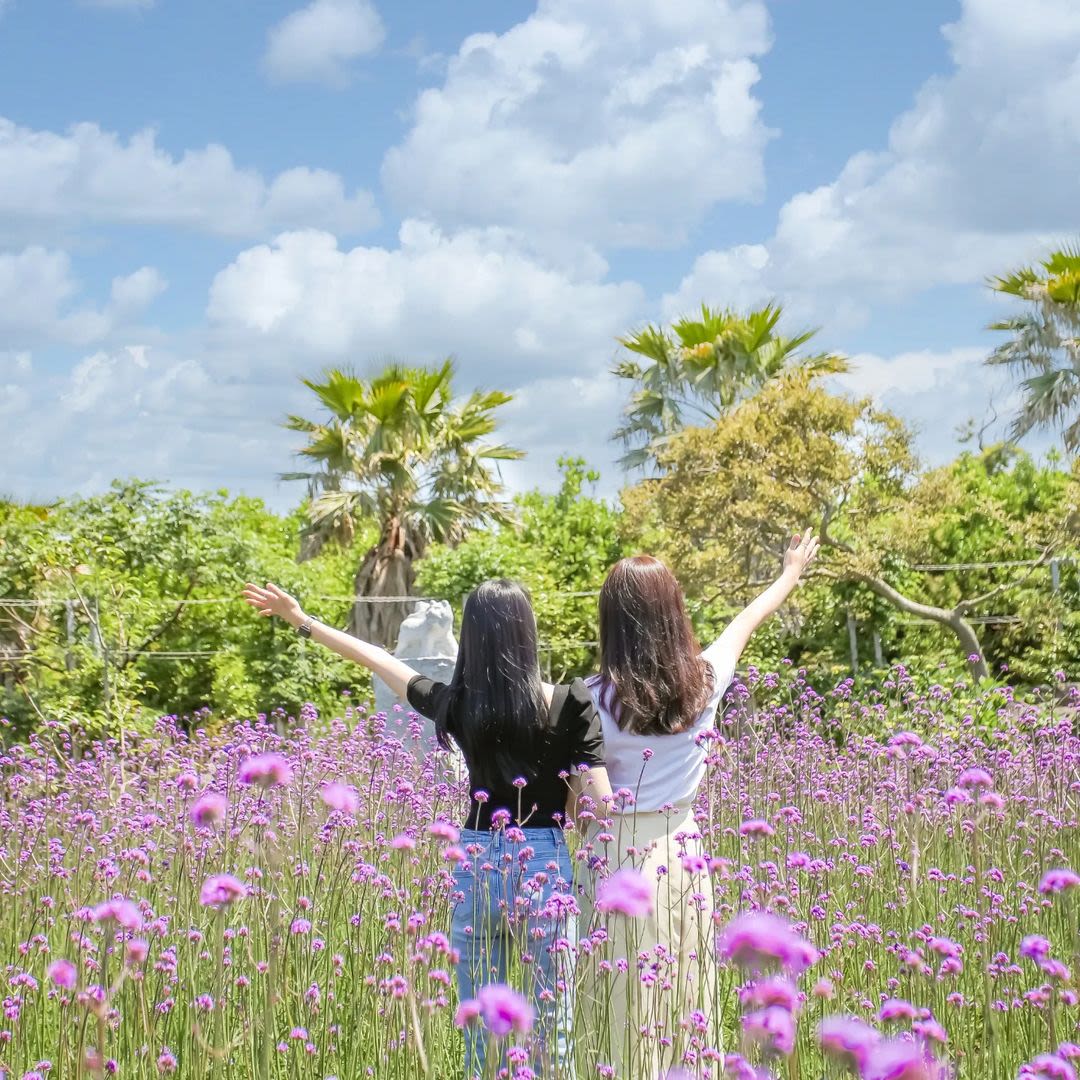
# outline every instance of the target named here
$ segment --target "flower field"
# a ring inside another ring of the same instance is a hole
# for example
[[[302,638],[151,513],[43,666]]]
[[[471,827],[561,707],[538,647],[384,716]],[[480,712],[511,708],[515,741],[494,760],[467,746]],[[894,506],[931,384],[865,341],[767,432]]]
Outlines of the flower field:
[[[563,1075],[530,1041],[530,1010],[509,987],[491,987],[474,1002],[457,1002],[448,932],[457,869],[470,858],[455,834],[464,794],[438,754],[420,762],[380,718],[350,705],[334,720],[270,718],[207,735],[166,717],[139,742],[96,744],[77,761],[62,730],[47,724],[29,743],[3,751],[0,817],[0,954],[3,966],[0,1072],[10,1078],[192,1077],[416,1080],[461,1075],[461,1024],[478,1024],[493,1048],[489,1071],[523,1079]],[[663,1062],[670,1077],[861,1077],[865,1080],[1018,1077],[1076,1080],[1080,894],[1080,741],[1072,730],[1077,704],[1015,701],[1009,690],[917,685],[903,670],[859,701],[846,682],[822,697],[792,668],[778,675],[752,672],[729,697],[697,809],[708,857],[695,870],[715,902],[717,1007],[711,1016],[676,1008],[678,976],[665,956],[629,957],[631,977],[673,988],[671,1015],[643,1041],[680,1031],[685,1060]],[[618,844],[618,824],[600,822],[576,843],[577,878],[566,891],[590,913],[577,935],[560,934],[558,947],[576,954],[572,979],[601,983],[623,958],[606,955],[608,920],[633,918],[641,883],[605,875],[604,855]],[[579,993],[574,1032],[578,1077],[611,1077],[605,1056],[612,1037],[595,994]],[[528,966],[527,942],[519,933],[510,983]],[[631,1060],[617,1075],[643,1077]],[[558,904],[549,917],[566,920],[568,904]],[[598,874],[601,901],[587,904]]]

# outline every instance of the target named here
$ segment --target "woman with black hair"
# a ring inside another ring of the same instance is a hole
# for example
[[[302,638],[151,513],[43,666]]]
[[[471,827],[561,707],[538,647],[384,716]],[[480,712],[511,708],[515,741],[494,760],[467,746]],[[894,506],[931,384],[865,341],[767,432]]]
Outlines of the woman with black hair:
[[[678,580],[660,560],[644,555],[623,559],[608,572],[599,599],[600,673],[587,681],[600,713],[608,773],[616,792],[607,869],[633,867],[645,877],[652,899],[650,914],[636,920],[610,919],[606,927],[613,966],[607,985],[596,989],[609,1003],[608,1045],[596,1047],[604,1061],[623,1075],[653,1079],[663,1068],[681,1065],[693,1039],[716,1047],[722,1020],[715,998],[714,932],[708,859],[695,818],[694,802],[703,777],[719,705],[734,676],[736,665],[751,636],[785,601],[816,554],[819,541],[809,532],[793,538],[785,553],[781,575],[730,622],[718,639],[702,652],[696,641]]]
[[[331,628],[305,614],[297,601],[275,585],[246,585],[243,597],[263,615],[278,615],[312,640],[370,669],[396,694],[434,722],[441,747],[459,746],[469,774],[469,810],[459,841],[468,858],[455,872],[457,899],[453,919],[452,945],[459,954],[457,972],[460,1001],[472,1001],[489,984],[506,983],[513,973],[522,975],[538,1016],[538,1041],[542,1056],[556,1059],[563,1076],[573,1075],[570,1038],[576,905],[571,894],[572,867],[562,826],[568,793],[587,791],[597,803],[609,796],[598,713],[584,682],[552,686],[541,679],[535,618],[527,592],[514,581],[495,580],[482,583],[465,599],[456,665],[449,684],[432,681],[383,649]],[[485,1042],[465,1023],[465,1075],[471,1077],[484,1070]]]

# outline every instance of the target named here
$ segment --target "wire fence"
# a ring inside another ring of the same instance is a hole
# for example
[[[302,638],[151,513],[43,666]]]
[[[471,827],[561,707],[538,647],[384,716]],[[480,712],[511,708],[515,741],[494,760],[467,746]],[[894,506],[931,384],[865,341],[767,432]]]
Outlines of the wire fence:
[[[141,647],[124,648],[105,641],[100,600],[80,596],[48,598],[0,597],[0,614],[6,613],[19,624],[15,642],[0,642],[0,680],[16,666],[32,661],[38,652],[33,638],[44,630],[32,622],[38,610],[63,610],[63,621],[48,623],[48,630],[57,634],[67,671],[76,669],[77,619],[89,624],[89,642],[102,662],[106,693],[111,662],[128,664],[139,658],[151,658],[156,662],[184,662],[209,659],[235,651],[236,647],[200,648],[170,648],[164,642],[159,648],[154,641],[143,642]],[[914,564],[912,570],[933,574],[1003,570],[1033,570],[1046,566],[1051,593],[1061,592],[1061,567],[1075,565],[1080,559],[1064,556],[1051,559],[1035,559]],[[884,666],[881,636],[876,628],[862,624],[849,609],[846,617],[852,670],[858,672],[868,635],[875,666]],[[464,598],[405,595],[358,597],[351,595],[317,594],[304,597],[305,603],[331,603],[349,605],[415,604],[438,601],[461,604]],[[181,612],[188,608],[245,605],[242,596],[217,597],[159,597],[140,600],[141,606]],[[554,654],[559,650],[596,650],[599,646],[597,639],[541,639],[539,645],[545,669],[550,673]],[[998,614],[967,614],[966,621],[975,626],[1015,626],[1024,622],[1020,615],[1005,612]],[[582,599],[599,597],[599,590],[584,590],[538,592],[533,595],[540,600]],[[892,621],[900,625],[923,625],[934,620],[898,614]]]

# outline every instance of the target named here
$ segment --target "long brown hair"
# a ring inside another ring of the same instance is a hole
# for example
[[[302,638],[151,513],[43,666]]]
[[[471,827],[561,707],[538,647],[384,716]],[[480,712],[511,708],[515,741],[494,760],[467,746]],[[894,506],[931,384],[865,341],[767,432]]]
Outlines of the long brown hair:
[[[706,705],[712,691],[712,669],[702,657],[687,612],[682,590],[672,572],[657,558],[641,555],[620,560],[609,572],[600,593],[599,614],[601,701],[609,709],[621,730],[643,735],[677,734],[693,724]]]

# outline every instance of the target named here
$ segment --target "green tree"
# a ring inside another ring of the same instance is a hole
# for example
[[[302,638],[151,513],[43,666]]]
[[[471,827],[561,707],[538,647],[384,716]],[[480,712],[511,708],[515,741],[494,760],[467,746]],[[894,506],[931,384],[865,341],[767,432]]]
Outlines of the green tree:
[[[960,477],[947,471],[920,475],[908,432],[896,417],[871,403],[826,392],[804,373],[776,381],[707,428],[690,428],[669,440],[660,453],[661,476],[623,494],[628,521],[646,522],[652,544],[672,561],[691,589],[735,591],[761,579],[777,562],[789,531],[812,523],[820,529],[823,549],[819,572],[837,582],[861,586],[904,615],[936,623],[953,633],[976,678],[989,674],[979,634],[970,616],[1017,585],[1015,579],[981,588],[941,592],[912,567],[932,561],[936,533],[951,526],[953,514],[996,521],[1012,532],[1011,551],[1017,557],[1044,563],[1068,542],[1076,491],[1070,479],[1067,496],[1051,499],[1039,512],[997,497],[993,486],[964,489]]]
[[[996,291],[1027,302],[1026,312],[993,324],[991,329],[1008,333],[1011,337],[988,356],[988,364],[1006,366],[1020,378],[1023,399],[1013,424],[1012,435],[1016,440],[1034,430],[1061,430],[1067,451],[1080,452],[1080,246],[1054,251],[1036,267],[1024,267],[990,283]]]
[[[475,532],[457,546],[436,545],[418,565],[418,585],[426,595],[445,597],[456,601],[482,581],[492,577],[510,577],[523,583],[533,595],[545,666],[555,680],[593,670],[596,661],[597,593],[610,566],[625,553],[620,538],[620,514],[613,506],[587,492],[600,478],[579,458],[560,458],[562,482],[557,494],[531,492],[515,498],[516,521]]]
[[[906,556],[907,569],[897,576],[905,592],[916,594],[938,607],[951,608],[967,597],[988,597],[970,610],[973,618],[1005,616],[980,628],[981,647],[987,656],[1007,663],[1012,677],[1035,684],[1060,667],[1076,670],[1080,660],[1080,584],[1074,559],[1077,554],[1076,502],[1080,494],[1080,471],[1053,457],[1042,463],[1011,446],[997,446],[978,452],[964,452],[954,461],[919,475],[907,507],[880,525],[881,536]],[[887,648],[901,648],[908,656],[934,657],[935,644],[927,625],[894,622],[883,627]],[[928,564],[948,568],[922,572],[911,567]],[[1049,563],[1054,556],[1060,560],[1054,570]]]
[[[304,596],[341,596],[349,592],[352,556],[337,548],[300,566],[294,555],[302,522],[297,514],[279,518],[254,499],[163,491],[146,482],[117,482],[103,495],[59,502],[48,508],[0,506],[0,595],[9,600],[0,606],[0,711],[22,731],[42,717],[73,724],[87,731],[120,731],[143,727],[163,712],[194,716],[205,708],[226,716],[248,716],[280,706],[294,713],[313,694],[318,705],[331,705],[335,694],[356,684],[356,671],[265,621],[252,618],[237,596],[243,581],[275,579]],[[327,620],[344,622],[351,604],[311,601]]]
[[[370,381],[339,370],[328,370],[320,381],[304,380],[331,416],[325,422],[290,416],[286,426],[307,436],[308,443],[299,453],[315,468],[286,474],[286,478],[306,480],[311,498],[310,515],[313,530],[350,540],[361,520],[376,522],[379,537],[366,552],[355,575],[355,596],[369,598],[412,595],[415,575],[414,565],[432,541],[456,543],[475,525],[507,518],[497,462],[521,458],[522,451],[487,440],[498,424],[494,413],[512,397],[499,391],[474,392],[462,401],[453,399],[453,364],[449,360],[434,368],[414,368],[392,365]],[[350,631],[366,639],[392,647],[408,604],[356,602],[351,615]]]
[[[656,462],[665,440],[689,424],[709,424],[772,381],[799,370],[817,375],[846,371],[848,366],[843,357],[829,353],[808,353],[803,350],[816,331],[803,331],[789,337],[777,332],[783,309],[774,303],[744,314],[702,306],[700,317],[677,319],[669,329],[651,324],[619,341],[633,356],[619,362],[613,372],[633,386],[622,424],[615,435],[628,449],[622,460],[623,467],[634,468]]]

